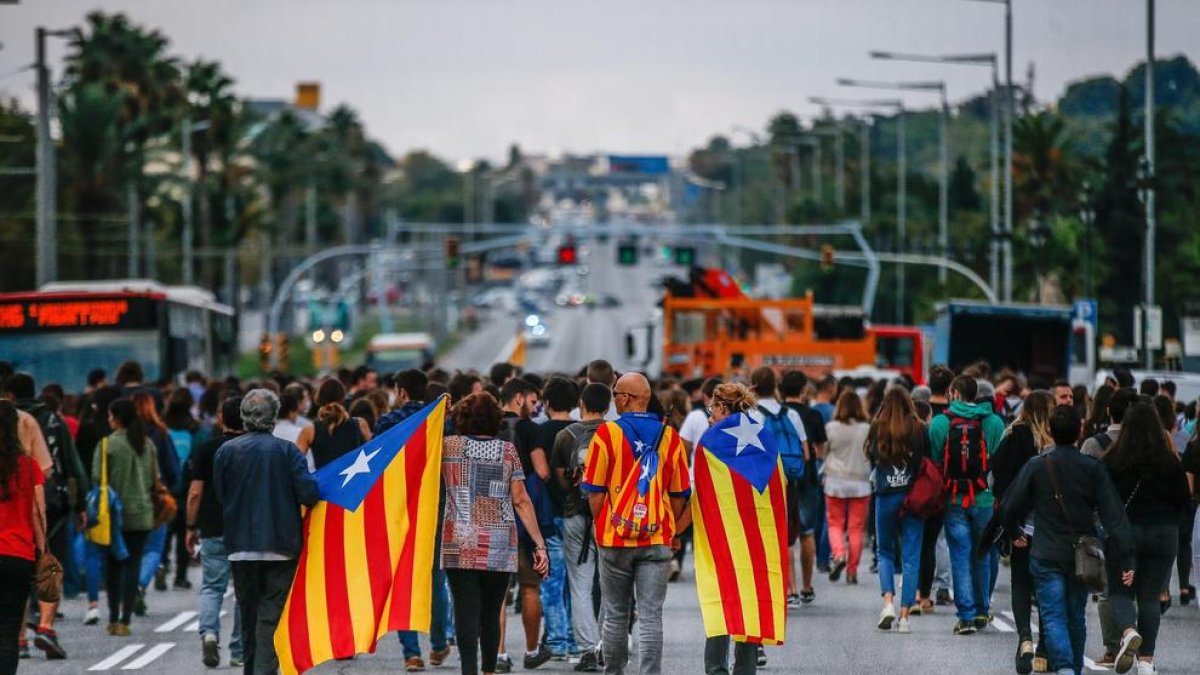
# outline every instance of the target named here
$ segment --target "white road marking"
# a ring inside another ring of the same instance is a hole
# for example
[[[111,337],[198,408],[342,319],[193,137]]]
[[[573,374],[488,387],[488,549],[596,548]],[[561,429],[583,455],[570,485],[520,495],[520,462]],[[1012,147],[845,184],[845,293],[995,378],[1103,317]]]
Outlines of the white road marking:
[[[122,667],[122,670],[133,670],[140,669],[148,665],[174,647],[176,643],[162,643],[154,646],[135,660]]]
[[[144,644],[132,644],[124,647],[109,657],[90,667],[88,671],[105,671],[111,669],[143,648]]]
[[[155,630],[156,633],[165,633],[173,631],[192,620],[197,616],[197,611],[183,611],[167,622],[159,626]]]
[[[191,623],[184,628],[184,632],[198,632],[200,627],[199,619]],[[219,613],[219,617],[222,618],[227,615],[227,611],[222,609]]]
[[[1083,661],[1085,668],[1091,671],[1096,672],[1107,672],[1109,669],[1105,667],[1097,665],[1093,660],[1085,656],[1083,659]]]
[[[992,623],[995,628],[1000,632],[1005,633],[1015,633],[1015,628],[999,618],[994,616]]]

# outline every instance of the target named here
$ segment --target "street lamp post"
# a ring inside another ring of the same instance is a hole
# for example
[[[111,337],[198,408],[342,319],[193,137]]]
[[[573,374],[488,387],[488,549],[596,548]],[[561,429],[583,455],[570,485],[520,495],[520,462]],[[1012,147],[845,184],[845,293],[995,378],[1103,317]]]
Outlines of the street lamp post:
[[[833,137],[835,141],[835,203],[839,216],[845,212],[845,190],[844,181],[845,159],[844,131],[841,121],[837,121],[834,127],[813,129],[810,133],[817,136]],[[817,144],[818,158],[818,165],[820,146]]]
[[[181,133],[184,175],[184,197],[182,227],[182,255],[183,259],[182,274],[183,285],[190,285],[194,283],[194,251],[193,247],[194,231],[194,211],[192,151],[192,133],[208,129],[211,124],[207,121],[194,122],[186,115],[182,121]]]
[[[1090,184],[1084,181],[1079,197],[1079,215],[1084,228],[1084,242],[1085,246],[1084,257],[1084,288],[1086,297],[1090,299],[1094,298],[1093,279],[1093,229],[1095,217],[1095,212]]]
[[[736,209],[736,221],[739,225],[744,223],[744,169],[742,155],[734,149],[735,159],[735,182],[737,186],[737,193],[735,205]],[[759,147],[763,145],[761,136],[756,132],[740,125],[736,125],[732,128],[731,133],[743,133],[749,138],[754,147]]]
[[[1142,156],[1137,169],[1137,181],[1138,195],[1146,210],[1146,240],[1143,248],[1147,254],[1144,269],[1145,273],[1143,306],[1138,329],[1144,354],[1144,366],[1146,370],[1153,370],[1153,350],[1150,345],[1149,320],[1150,309],[1154,304],[1153,222],[1151,209],[1153,205],[1154,193],[1153,183],[1154,179],[1152,163],[1148,156]]]
[[[907,162],[905,108],[903,102],[898,99],[889,99],[861,101],[816,97],[810,97],[810,102],[818,105],[829,106],[842,106],[866,108],[890,108],[897,111],[897,247],[903,250],[906,234],[906,220]],[[896,322],[903,326],[905,314],[905,302],[906,272],[904,263],[898,262],[896,266],[896,289],[897,295]],[[869,189],[869,172],[864,169],[864,195]],[[865,198],[869,206],[869,196]]]
[[[39,286],[57,279],[57,232],[56,175],[55,155],[50,123],[53,104],[49,68],[46,62],[46,37],[65,37],[73,34],[73,30],[49,30],[39,26],[35,32],[36,43],[35,64],[37,83],[37,127],[36,190],[37,200],[36,223],[36,281]]]
[[[949,111],[945,81],[902,82],[898,83],[866,81],[840,78],[837,83],[842,86],[909,91],[938,92],[941,100],[941,117],[939,127],[939,245],[941,256],[946,257],[948,252],[948,151],[947,126]],[[947,271],[945,267],[939,267],[939,282],[945,284],[947,277]]]
[[[1153,369],[1153,353],[1148,340],[1149,311],[1155,302],[1156,195],[1154,186],[1156,166],[1155,129],[1155,92],[1154,88],[1155,28],[1155,0],[1147,0],[1146,10],[1147,28],[1147,58],[1145,72],[1145,128],[1145,196],[1144,203],[1146,220],[1144,254],[1145,293],[1143,319],[1143,331],[1145,351],[1144,366],[1147,371]]]
[[[993,288],[1000,288],[1000,259],[1001,238],[999,215],[999,145],[1000,89],[998,71],[998,56],[994,53],[962,54],[935,56],[899,53],[883,51],[871,51],[871,57],[876,59],[939,64],[985,66],[991,68],[992,88],[990,98],[990,143],[991,203],[990,220],[992,236],[989,251],[989,280]]]

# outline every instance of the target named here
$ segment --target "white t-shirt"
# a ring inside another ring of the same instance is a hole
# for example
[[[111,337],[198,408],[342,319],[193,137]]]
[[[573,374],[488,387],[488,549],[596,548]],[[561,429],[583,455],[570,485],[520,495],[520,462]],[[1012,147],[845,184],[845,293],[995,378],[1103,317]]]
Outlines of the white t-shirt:
[[[302,426],[285,418],[280,418],[276,423],[272,432],[275,437],[295,444],[303,428]]]
[[[694,449],[701,437],[709,429],[708,416],[702,408],[689,412],[679,430],[679,435],[681,439],[689,443]]]

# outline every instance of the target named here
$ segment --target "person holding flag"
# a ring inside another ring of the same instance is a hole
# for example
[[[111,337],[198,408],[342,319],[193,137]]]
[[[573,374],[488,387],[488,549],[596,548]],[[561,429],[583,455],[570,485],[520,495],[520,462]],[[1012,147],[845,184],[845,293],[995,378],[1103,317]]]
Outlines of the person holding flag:
[[[694,533],[697,589],[706,633],[705,674],[726,675],[730,638],[735,642],[733,675],[751,675],[757,671],[760,645],[782,645],[786,634],[787,526],[786,481],[776,444],[760,418],[753,415],[757,400],[743,384],[727,383],[716,387],[709,410],[712,427],[699,439],[694,456],[695,495],[689,513]]]
[[[627,373],[618,380],[612,392],[620,418],[598,427],[589,446],[584,476],[580,487],[588,494],[588,504],[594,520],[600,570],[600,587],[605,606],[602,634],[602,650],[607,674],[624,675],[628,657],[627,639],[633,598],[636,590],[640,647],[639,672],[643,675],[658,675],[661,671],[663,637],[662,613],[672,558],[671,544],[690,495],[690,481],[684,444],[673,429],[665,425],[659,415],[647,412],[652,396],[648,380],[640,373]]]

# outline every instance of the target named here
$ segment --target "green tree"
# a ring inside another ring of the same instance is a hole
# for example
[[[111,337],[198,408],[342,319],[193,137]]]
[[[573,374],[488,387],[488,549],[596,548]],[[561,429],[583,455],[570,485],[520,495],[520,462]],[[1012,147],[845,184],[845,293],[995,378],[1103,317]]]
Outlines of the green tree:
[[[232,188],[230,168],[238,140],[237,115],[237,101],[231,90],[234,83],[218,63],[198,60],[187,67],[186,83],[187,108],[184,113],[199,130],[192,133],[192,153],[196,162],[197,172],[195,195],[197,232],[200,246],[211,246],[215,237],[210,194],[211,184],[211,163],[215,157],[221,159],[221,178],[217,197],[224,199]],[[211,287],[214,279],[215,266],[201,264],[202,276]]]

